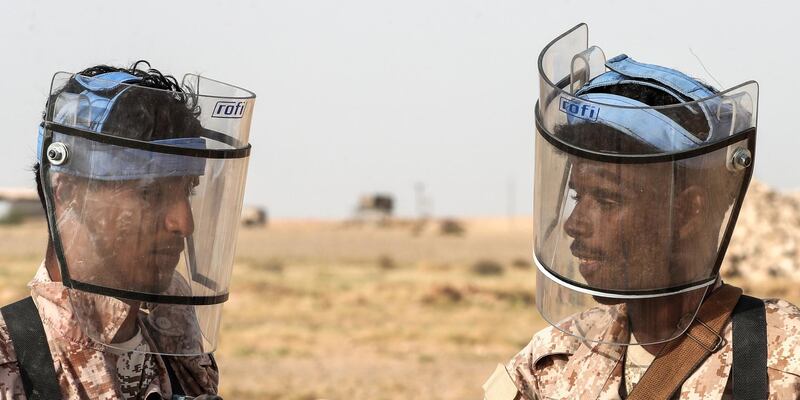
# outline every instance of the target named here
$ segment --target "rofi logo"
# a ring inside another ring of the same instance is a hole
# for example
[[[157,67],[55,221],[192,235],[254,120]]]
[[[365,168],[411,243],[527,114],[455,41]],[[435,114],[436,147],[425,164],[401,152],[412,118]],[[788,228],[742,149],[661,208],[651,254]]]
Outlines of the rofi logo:
[[[244,114],[246,103],[243,101],[218,101],[215,106],[212,114],[212,118],[242,118]]]
[[[579,102],[573,99],[569,99],[561,96],[559,107],[560,110],[565,113],[576,117],[593,121],[597,120],[600,111],[598,106]]]

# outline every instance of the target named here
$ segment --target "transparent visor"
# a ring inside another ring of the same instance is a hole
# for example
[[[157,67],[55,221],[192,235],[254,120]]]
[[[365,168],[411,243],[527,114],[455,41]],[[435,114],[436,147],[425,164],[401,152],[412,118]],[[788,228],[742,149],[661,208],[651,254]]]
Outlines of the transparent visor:
[[[247,142],[254,97],[249,91],[192,75],[184,79],[184,94],[61,73],[55,76],[45,120],[40,130],[40,155],[49,219],[63,281],[68,290],[75,317],[86,334],[98,342],[120,350],[175,355],[194,355],[212,352],[216,347],[223,302],[227,301],[250,148]]]
[[[541,93],[536,112],[537,129],[534,180],[534,260],[537,267],[537,307],[544,318],[557,328],[590,341],[619,344],[652,344],[668,341],[682,334],[692,321],[705,295],[712,289],[753,169],[757,86],[754,81],[700,100],[662,107],[632,107],[585,96],[572,94],[571,82],[575,82],[575,55],[586,51],[586,25],[580,25],[546,47],[540,57]],[[588,74],[582,85],[601,72]],[[604,62],[594,62],[596,68],[603,68]],[[558,51],[570,51],[558,57]]]

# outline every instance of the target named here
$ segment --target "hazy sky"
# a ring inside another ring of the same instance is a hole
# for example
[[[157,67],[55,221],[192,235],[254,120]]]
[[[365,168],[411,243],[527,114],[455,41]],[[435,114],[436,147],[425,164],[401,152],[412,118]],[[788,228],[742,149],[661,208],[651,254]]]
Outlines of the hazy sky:
[[[140,1],[130,2],[108,1],[17,1],[5,3],[0,18],[0,71],[4,75],[0,105],[5,140],[0,150],[0,186],[33,186],[29,168],[35,158],[36,129],[54,71],[76,71],[99,62],[126,65],[138,59],[148,59],[155,68],[177,75],[192,71],[246,87],[258,94],[251,134],[253,149],[245,203],[267,205],[274,217],[342,217],[350,214],[359,194],[378,191],[394,193],[401,215],[415,213],[414,184],[423,182],[437,215],[504,215],[511,206],[519,214],[531,211],[534,128],[533,111],[538,89],[536,58],[545,44],[580,21],[589,23],[591,44],[602,46],[608,58],[623,52],[641,61],[667,65],[714,83],[692,51],[723,86],[729,87],[752,78],[760,83],[759,132],[756,178],[785,190],[800,190],[798,159],[800,140],[796,119],[800,116],[799,50],[796,2],[708,1],[431,1]]]

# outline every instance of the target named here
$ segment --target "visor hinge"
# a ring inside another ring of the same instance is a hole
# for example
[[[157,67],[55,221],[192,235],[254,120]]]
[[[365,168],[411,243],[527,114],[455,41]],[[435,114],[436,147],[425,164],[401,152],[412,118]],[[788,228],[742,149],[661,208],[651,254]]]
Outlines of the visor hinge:
[[[54,142],[49,145],[47,151],[47,158],[49,162],[53,165],[61,165],[67,162],[69,155],[69,149],[67,145],[63,143],[59,142]]]
[[[706,330],[711,333],[714,337],[714,342],[710,346],[707,342],[707,340],[701,340],[691,334],[691,327],[686,331],[687,336],[696,342],[702,347],[710,353],[714,353],[715,352],[724,346],[726,342],[724,338],[712,328],[700,319],[695,319],[699,324],[698,326],[702,326]],[[705,334],[702,336],[706,336]]]

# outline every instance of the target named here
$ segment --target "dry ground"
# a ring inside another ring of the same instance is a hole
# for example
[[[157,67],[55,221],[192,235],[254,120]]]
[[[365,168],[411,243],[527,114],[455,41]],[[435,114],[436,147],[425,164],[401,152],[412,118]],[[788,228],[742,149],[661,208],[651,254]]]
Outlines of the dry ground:
[[[508,359],[527,342],[532,334],[543,326],[534,306],[535,275],[529,263],[532,230],[530,220],[481,219],[468,221],[463,237],[443,236],[431,228],[414,237],[407,227],[386,228],[345,226],[339,222],[277,221],[268,228],[242,229],[230,300],[226,306],[221,343],[217,355],[222,371],[221,390],[226,399],[481,399],[480,386],[497,363]],[[4,304],[26,294],[25,286],[43,256],[46,228],[41,224],[28,224],[16,227],[0,227],[0,302]],[[787,297],[797,303],[800,293],[797,285],[785,280],[749,289],[755,294]],[[484,263],[479,273],[472,269],[481,259],[498,264]]]

